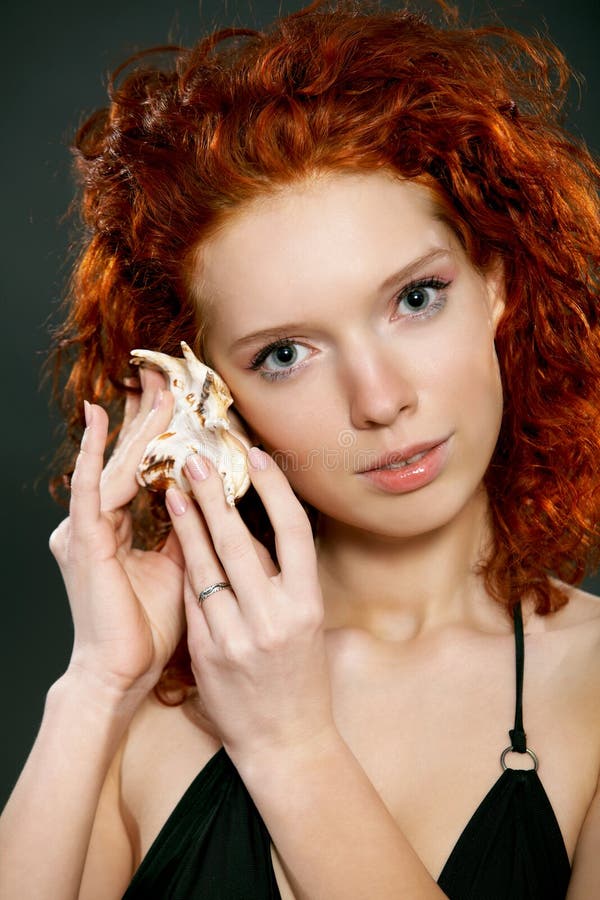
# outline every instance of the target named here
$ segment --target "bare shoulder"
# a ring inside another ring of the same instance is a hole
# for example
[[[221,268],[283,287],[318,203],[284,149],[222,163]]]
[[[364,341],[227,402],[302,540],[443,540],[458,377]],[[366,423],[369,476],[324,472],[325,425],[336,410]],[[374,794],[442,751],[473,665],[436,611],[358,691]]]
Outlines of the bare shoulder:
[[[570,708],[579,710],[589,729],[588,738],[598,745],[598,756],[600,765],[600,598],[584,590],[557,582],[567,595],[569,602],[555,612],[541,617],[524,606],[524,628],[529,648],[528,655],[540,676],[540,685],[553,683],[553,695],[556,701],[562,695]]]
[[[576,587],[559,582],[556,582],[567,594],[569,601],[559,612],[563,615],[567,625],[576,625],[596,622],[596,626],[600,628],[600,597]]]
[[[594,641],[600,642],[600,597],[576,587],[564,583],[554,579],[554,583],[563,590],[569,601],[557,611],[546,616],[540,616],[530,611],[526,618],[526,631],[531,634],[546,632],[562,633],[565,640],[576,640],[580,637],[592,645]]]
[[[560,652],[566,655],[573,650],[568,657],[567,665],[562,667],[579,680],[581,687],[580,696],[587,697],[587,704],[583,709],[588,729],[584,743],[585,754],[593,757],[595,749],[597,759],[595,788],[579,834],[574,855],[572,875],[568,893],[569,900],[586,900],[590,897],[600,896],[600,870],[597,863],[600,834],[600,598],[588,592],[562,584],[569,597],[569,603],[555,614],[555,633],[559,640]],[[581,769],[586,768],[583,760]]]

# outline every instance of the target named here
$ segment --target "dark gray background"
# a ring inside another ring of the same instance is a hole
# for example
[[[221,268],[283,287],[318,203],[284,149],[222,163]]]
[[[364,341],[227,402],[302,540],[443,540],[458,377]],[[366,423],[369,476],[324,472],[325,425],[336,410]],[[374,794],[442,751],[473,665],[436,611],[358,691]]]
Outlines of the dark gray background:
[[[72,193],[68,140],[84,114],[104,104],[106,74],[134,50],[180,38],[189,42],[214,25],[260,25],[276,14],[299,8],[300,3],[253,2],[226,3],[215,0],[200,5],[194,0],[104,0],[100,3],[60,0],[48,3],[22,1],[3,11],[2,156],[3,260],[0,287],[4,320],[3,361],[6,370],[1,469],[5,483],[3,516],[2,661],[0,672],[0,706],[3,723],[0,754],[0,806],[9,792],[34,738],[48,685],[63,671],[70,652],[71,624],[59,574],[47,548],[48,535],[63,515],[47,496],[47,468],[55,441],[47,388],[39,389],[40,367],[48,340],[48,319],[55,315],[68,270],[68,250],[72,225],[63,221]],[[600,150],[597,104],[600,80],[597,46],[600,5],[596,0],[525,0],[520,3],[503,0],[494,6],[505,23],[527,31],[547,29],[585,80],[580,101],[574,91],[571,123],[595,150]],[[487,2],[461,2],[462,13],[480,18],[490,11]],[[600,578],[586,585],[600,595]]]

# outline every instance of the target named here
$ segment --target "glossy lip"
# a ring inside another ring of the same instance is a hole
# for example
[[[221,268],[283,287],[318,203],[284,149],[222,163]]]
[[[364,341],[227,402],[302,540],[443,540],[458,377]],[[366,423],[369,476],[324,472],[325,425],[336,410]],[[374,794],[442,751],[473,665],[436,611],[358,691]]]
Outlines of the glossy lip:
[[[387,453],[378,458],[372,466],[359,470],[359,474],[367,472],[381,469],[388,465],[408,459],[417,454],[431,450],[449,440],[450,434],[444,438],[418,443],[405,448]]]
[[[372,487],[387,494],[396,495],[409,493],[423,488],[436,480],[445,468],[449,458],[450,450],[450,437],[442,442],[437,444],[425,451],[422,458],[403,467],[390,469],[382,468],[369,469],[359,473],[359,477],[369,482]],[[417,452],[410,448],[410,454]]]

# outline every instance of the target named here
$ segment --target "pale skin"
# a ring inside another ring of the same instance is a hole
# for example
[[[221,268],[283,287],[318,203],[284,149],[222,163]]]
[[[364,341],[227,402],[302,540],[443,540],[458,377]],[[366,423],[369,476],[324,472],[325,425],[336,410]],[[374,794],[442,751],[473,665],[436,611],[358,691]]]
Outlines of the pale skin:
[[[143,372],[141,400],[129,398],[121,443],[102,475],[107,420],[103,409],[91,407],[74,479],[70,518],[56,531],[51,544],[63,572],[76,628],[71,666],[51,690],[39,737],[0,824],[0,898],[118,898],[178,799],[205,762],[224,744],[271,832],[276,875],[283,898],[442,898],[435,881],[466,822],[496,779],[514,712],[514,645],[511,621],[471,571],[489,539],[487,500],[480,484],[497,439],[503,398],[493,339],[503,309],[502,272],[475,272],[450,230],[437,219],[426,189],[377,174],[324,176],[248,206],[198,251],[195,293],[208,322],[205,355],[225,379],[255,439],[267,450],[249,470],[278,537],[275,562],[251,539],[236,510],[227,507],[218,475],[188,461],[195,502],[171,490],[167,499],[174,532],[160,555],[133,551],[126,506],[137,489],[133,475],[146,442],[168,424],[172,399],[155,372]],[[600,837],[600,802],[597,791],[600,762],[600,601],[570,588],[570,603],[558,613],[540,618],[524,600],[526,644],[525,727],[573,863],[569,900],[586,900],[600,891],[596,851]],[[436,437],[448,439],[449,454],[442,472],[424,488],[400,495],[382,491],[357,471],[375,455]],[[177,708],[162,707],[150,693],[185,624],[199,693]],[[249,363],[272,337],[232,348],[234,341],[270,328],[293,349],[291,363],[272,354],[253,371]],[[317,546],[292,488],[321,511]],[[227,578],[233,586],[198,605],[195,597],[207,584]],[[420,283],[423,310],[409,304],[406,286]],[[276,368],[294,371],[274,381],[265,376]]]

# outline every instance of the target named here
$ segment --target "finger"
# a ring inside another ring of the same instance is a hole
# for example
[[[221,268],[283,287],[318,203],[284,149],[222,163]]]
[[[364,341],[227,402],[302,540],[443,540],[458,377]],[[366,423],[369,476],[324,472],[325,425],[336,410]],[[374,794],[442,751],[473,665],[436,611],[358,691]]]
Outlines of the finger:
[[[164,391],[167,387],[167,383],[163,373],[151,368],[141,367],[139,370],[139,376],[142,389],[140,409],[139,411],[142,418],[146,417],[155,404],[156,398],[160,391]]]
[[[266,547],[250,533],[250,536],[257,555],[263,567],[265,573],[269,578],[280,573],[279,567],[275,563]]]
[[[129,377],[124,379],[126,386],[134,388],[141,388],[140,394],[129,389],[126,394],[123,419],[115,449],[123,444],[129,437],[132,431],[139,427],[156,405],[158,396],[160,391],[166,389],[166,380],[162,373],[155,370],[140,368],[138,377]]]
[[[307,516],[283,472],[271,457],[259,448],[253,447],[248,453],[249,472],[252,483],[264,506],[274,531],[277,558],[284,582],[293,583],[306,583],[307,577],[317,579],[316,556],[311,526]]]
[[[140,412],[132,424],[120,447],[116,448],[102,476],[101,485],[101,505],[103,510],[112,510],[122,507],[131,501],[139,489],[136,477],[136,471],[149,442],[167,428],[172,415],[173,397],[168,391],[159,390],[155,397],[154,404],[142,419],[143,400],[140,408]]]
[[[199,613],[198,605],[200,593],[212,585],[229,580],[213,548],[211,537],[201,514],[189,497],[174,487],[166,490],[166,504],[185,559],[186,569],[192,591],[186,602],[186,610],[190,621]],[[233,589],[228,588],[217,592],[204,600],[201,607],[214,640],[218,641],[238,631],[240,626],[240,610]]]
[[[197,655],[208,656],[215,643],[207,617],[199,606],[196,592],[187,573],[184,578],[183,594],[188,636],[188,644],[192,661]]]
[[[166,556],[183,569],[185,568],[185,560],[179,539],[178,539],[175,531],[171,530],[160,552]]]
[[[100,498],[99,485],[104,462],[104,454],[108,430],[108,416],[100,406],[86,403],[86,428],[83,435],[71,482],[70,517],[74,540],[79,536],[84,538],[96,530],[101,517],[100,512]]]
[[[136,388],[142,387],[139,378],[133,377],[128,377],[124,379],[127,390],[125,396],[123,419],[115,448],[121,445],[132,423],[139,413],[141,402],[141,393],[136,392]]]
[[[185,471],[207,526],[216,554],[226,573],[244,613],[250,613],[253,600],[250,596],[267,590],[268,583],[263,566],[257,554],[250,533],[236,508],[229,506],[226,500],[221,477],[209,461],[194,454],[187,459]],[[250,606],[246,606],[246,597]]]

